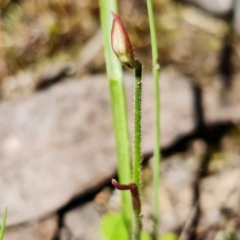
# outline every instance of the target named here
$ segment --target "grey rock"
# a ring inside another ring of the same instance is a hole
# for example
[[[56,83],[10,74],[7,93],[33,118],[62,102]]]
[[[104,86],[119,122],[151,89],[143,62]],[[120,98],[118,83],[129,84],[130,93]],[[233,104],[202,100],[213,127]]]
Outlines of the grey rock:
[[[195,128],[194,111],[193,106],[194,98],[191,85],[190,80],[183,76],[178,74],[170,69],[165,72],[163,72],[161,76],[161,143],[162,147],[166,147],[171,145],[176,139],[181,137],[190,132]],[[147,152],[152,151],[153,147],[154,139],[153,140],[154,132],[153,106],[154,102],[153,95],[152,80],[150,76],[146,76],[143,85],[143,148],[143,152]],[[129,95],[129,99],[131,98]]]
[[[239,106],[240,100],[239,95],[240,85],[237,80],[233,85],[230,90],[226,91],[224,89],[213,87],[204,88],[202,93],[203,97],[202,103],[204,111],[204,118],[207,125],[211,124],[222,123],[226,122],[239,123],[240,119],[240,104]]]
[[[68,76],[70,76],[74,73],[74,69],[72,65],[71,67],[71,64],[59,65],[54,64],[49,66],[45,69],[43,71],[38,77],[35,84],[35,90],[41,90],[59,82],[63,79]]]
[[[12,225],[42,217],[59,209],[76,196],[80,196],[88,191],[97,187],[112,177],[116,170],[116,159],[108,90],[108,83],[105,75],[94,77],[85,77],[81,81],[73,80],[64,82],[22,100],[2,102],[0,106],[0,123],[1,127],[0,134],[0,187],[1,191],[0,212],[7,206],[9,210],[8,225]],[[190,80],[169,69],[162,72],[161,81],[161,105],[162,109],[161,122],[161,139],[162,147],[168,147],[178,138],[190,133],[195,127],[193,103],[194,99]],[[222,104],[221,97],[214,89],[204,89],[203,94],[203,100],[205,119],[208,124],[227,121],[240,121],[239,100],[227,105]],[[153,122],[153,89],[151,75],[145,75],[143,85],[143,153],[151,152],[153,148],[154,137]],[[132,97],[133,77],[127,74],[125,80],[128,98],[130,120],[132,117]]]
[[[175,155],[169,157],[162,162],[161,177],[161,185],[159,189],[159,194],[160,210],[159,214],[160,218],[159,229],[159,233],[163,234],[174,231],[180,227],[183,226],[191,211],[193,194],[192,187],[198,164],[195,158],[194,158],[188,154],[184,155],[185,156]],[[145,188],[142,193],[142,214],[143,228],[144,228],[151,232],[152,230],[152,206],[153,202],[152,195],[153,197],[152,187],[153,183],[151,182]]]
[[[190,213],[191,213],[193,196],[192,187],[194,179],[196,173],[197,163],[196,159],[190,156],[181,156],[175,155],[167,160],[163,165],[162,174],[162,186],[160,190],[161,204],[160,203],[161,208],[160,215],[161,216],[160,231],[162,233],[166,233],[172,231],[176,229],[180,226],[183,226]]]
[[[90,202],[68,212],[64,217],[64,226],[69,230],[71,234],[71,238],[75,239],[90,240],[101,239],[100,232],[100,221],[101,217],[94,203]]]
[[[7,229],[5,235],[4,240],[23,240],[21,239],[28,240],[52,240],[56,234],[58,229],[58,223],[57,216],[53,216],[43,220],[36,222],[30,223],[26,225],[22,225],[15,227]]]
[[[111,178],[116,170],[116,160],[110,108],[109,103],[108,82],[105,76],[83,78],[82,81],[67,81],[19,101],[2,102],[0,106],[0,123],[1,127],[0,134],[0,187],[1,191],[0,214],[1,219],[3,209],[7,206],[9,210],[8,225],[12,225],[42,217],[55,211],[66,204],[75,197],[85,193]],[[193,96],[190,85],[188,80],[172,71],[166,71],[162,73],[161,82],[162,94],[161,98],[162,102],[162,146],[169,146],[175,139],[192,131],[194,127]],[[152,80],[150,76],[146,74],[144,81],[143,112],[144,116],[143,123],[144,128],[143,143],[143,152],[152,151],[154,139],[153,134],[153,97]],[[129,105],[132,103],[131,90],[133,78],[128,75],[125,80]]]
[[[0,169],[1,177],[0,184],[2,192],[1,210],[7,205],[9,209],[8,225],[41,217],[54,211],[68,202],[75,196],[82,194],[110,178],[116,170],[114,147],[114,142],[112,134],[111,119],[107,90],[108,86],[105,77],[101,79],[85,79],[81,82],[76,81],[66,82],[19,102],[4,102],[0,107],[0,123],[2,127],[0,134],[1,143],[0,158],[1,156]],[[162,96],[162,145],[167,147],[177,138],[190,132],[194,128],[193,97],[189,81],[175,72],[169,70],[163,72],[161,80]],[[191,189],[193,169],[188,173],[186,171],[187,167],[174,160],[170,172],[164,171],[163,182],[161,219],[165,223],[161,227],[161,232],[165,232],[183,224],[191,211],[191,204],[192,194]],[[205,89],[203,93],[205,110],[207,123],[212,123],[231,120],[236,121],[240,119],[238,102],[235,98],[230,105],[223,105],[220,100],[220,94],[212,89]],[[153,141],[153,132],[152,128],[153,122],[152,113],[153,109],[151,79],[147,74],[144,81],[144,114],[143,125],[148,127],[144,132],[143,144],[144,152],[152,151]],[[221,216],[220,204],[210,209],[204,205],[211,202],[203,200],[204,223],[212,224],[218,222]],[[82,234],[71,224],[77,215],[72,212],[65,220],[67,228],[71,229],[71,234],[75,236]],[[131,106],[132,77],[127,76],[126,81],[128,100]],[[87,207],[79,210],[82,214],[93,207]],[[206,195],[210,190],[203,189],[203,199]],[[229,189],[232,182],[240,182],[235,179],[225,188]],[[207,186],[214,186],[209,178]],[[108,164],[103,164],[106,159]],[[182,193],[175,196],[176,192]],[[224,176],[225,182],[228,177]],[[221,181],[217,179],[215,183]],[[236,201],[232,206],[236,206]]]
[[[190,3],[198,6],[201,8],[214,14],[221,15],[227,14],[233,8],[234,0],[217,0],[213,1],[205,0],[185,0]]]
[[[202,228],[208,229],[210,225],[218,224],[224,215],[224,211],[223,213],[222,210],[226,209],[233,212],[238,212],[240,208],[239,204],[240,198],[240,168],[236,168],[223,173],[214,175],[207,178],[202,181],[201,186],[201,193],[200,199],[202,211],[203,213],[200,222],[201,229]]]
[[[78,240],[74,238],[73,238],[71,233],[66,227],[62,227],[59,232],[58,234],[60,235],[58,236],[60,240]]]
[[[54,211],[68,202],[75,196],[84,193],[88,190],[94,188],[108,179],[113,175],[116,169],[113,138],[110,115],[110,109],[107,94],[101,94],[107,91],[107,83],[103,82],[99,89],[92,80],[80,82],[74,81],[50,89],[25,100],[17,102],[6,102],[1,105],[2,116],[0,121],[1,125],[1,149],[0,153],[1,161],[0,175],[1,175],[0,185],[2,196],[0,209],[4,209],[3,205],[9,207],[8,224],[13,224],[37,218]]]
[[[162,169],[162,173],[161,186],[159,192],[161,209],[159,213],[160,219],[159,229],[161,234],[167,233],[188,225],[188,221],[192,222],[196,211],[196,206],[193,206],[193,184],[195,180],[197,172],[199,168],[197,159],[188,154],[190,156],[184,155],[174,155],[163,162]],[[200,185],[200,205],[202,213],[197,231],[202,232],[208,231],[210,227],[222,226],[221,224],[228,215],[224,215],[224,211],[231,213],[237,213],[240,209],[239,200],[240,202],[240,167],[236,168],[232,168],[227,171],[212,175],[203,179]],[[151,213],[152,195],[151,183],[144,191],[142,199],[143,199],[142,205],[143,227],[150,226],[147,231],[151,231]],[[187,238],[180,238],[181,239],[189,239]]]

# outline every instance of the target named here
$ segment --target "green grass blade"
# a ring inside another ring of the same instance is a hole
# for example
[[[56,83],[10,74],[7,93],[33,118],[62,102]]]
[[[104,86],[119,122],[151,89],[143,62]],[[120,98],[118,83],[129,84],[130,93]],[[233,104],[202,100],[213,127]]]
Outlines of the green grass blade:
[[[6,227],[7,213],[7,207],[4,212],[4,213],[1,226],[0,233],[0,240],[4,240],[3,239],[5,232]]]
[[[156,31],[153,11],[152,0],[147,0],[147,5],[149,21],[150,29],[151,40],[152,52],[153,76],[154,86],[154,110],[155,114],[154,118],[155,122],[154,132],[155,134],[154,159],[153,168],[153,209],[154,231],[154,239],[157,239],[158,232],[157,228],[159,220],[159,194],[160,178],[160,174],[159,174],[161,166],[160,143],[160,97],[159,84],[160,66],[158,62],[159,58],[158,54],[157,41]]]
[[[100,8],[101,26],[103,37],[103,39],[105,58],[108,78],[109,80],[111,103],[113,118],[116,146],[118,166],[118,170],[119,182],[122,184],[127,184],[131,182],[131,166],[130,147],[130,143],[128,129],[127,113],[126,108],[125,92],[123,82],[123,75],[122,68],[118,60],[114,54],[111,48],[111,40],[110,36],[112,23],[112,18],[111,11],[117,12],[117,5],[116,0],[100,0]],[[131,200],[129,191],[122,191],[122,203],[123,215],[129,230],[130,228],[131,217],[132,213]]]

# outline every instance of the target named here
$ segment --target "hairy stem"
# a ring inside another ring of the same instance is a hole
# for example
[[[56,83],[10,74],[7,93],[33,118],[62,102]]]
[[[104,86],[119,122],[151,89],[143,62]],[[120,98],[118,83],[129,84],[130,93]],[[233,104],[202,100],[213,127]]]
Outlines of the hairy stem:
[[[135,73],[134,102],[134,136],[133,157],[133,181],[140,189],[141,179],[141,134],[142,136],[141,124],[142,124],[141,120],[142,94],[142,67],[141,63],[137,60],[135,62]]]
[[[112,179],[112,184],[119,190],[130,190],[132,200],[133,214],[132,236],[132,240],[140,240],[141,228],[142,227],[141,222],[141,218],[140,214],[141,212],[141,204],[138,187],[137,186],[135,183],[125,184],[120,184],[114,179]]]
[[[142,123],[141,118],[142,110],[141,112],[142,104],[142,67],[141,63],[137,60],[136,60],[134,66],[135,64],[135,83],[134,92],[135,90],[134,97],[134,136],[133,157],[133,181],[136,185],[137,189],[140,189],[141,179],[141,138],[142,132],[141,125]],[[138,240],[140,239],[141,227],[141,221],[140,214],[141,210],[140,207],[137,211],[136,209],[132,212],[134,213],[133,220],[133,238],[134,240]]]

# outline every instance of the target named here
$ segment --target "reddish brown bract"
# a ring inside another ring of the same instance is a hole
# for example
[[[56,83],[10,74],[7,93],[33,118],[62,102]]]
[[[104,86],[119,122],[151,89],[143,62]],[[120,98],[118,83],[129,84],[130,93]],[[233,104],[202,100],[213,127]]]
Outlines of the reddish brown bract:
[[[133,67],[135,61],[133,52],[130,40],[126,30],[119,16],[113,12],[112,13],[113,17],[113,21],[111,33],[111,40],[112,48],[117,57],[120,61],[123,64],[128,66],[129,67]]]

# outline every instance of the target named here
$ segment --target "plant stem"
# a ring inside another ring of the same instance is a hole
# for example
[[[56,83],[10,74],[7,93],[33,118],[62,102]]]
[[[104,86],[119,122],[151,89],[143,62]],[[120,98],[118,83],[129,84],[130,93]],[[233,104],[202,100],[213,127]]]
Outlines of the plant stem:
[[[137,212],[133,211],[133,229],[132,227],[133,235],[133,240],[140,240],[141,232],[142,225],[141,224],[141,219],[140,212]]]
[[[134,211],[133,212],[133,224],[132,228],[133,236],[133,240],[140,240],[141,233],[142,227],[142,223],[140,213],[142,212]]]
[[[138,191],[139,191],[141,182],[141,137],[142,133],[141,124],[142,124],[141,117],[142,111],[141,113],[142,101],[142,66],[141,64],[137,59],[134,64],[135,69],[135,73],[134,102],[134,137],[133,158],[133,181],[136,185]],[[133,226],[133,239],[135,240],[139,240],[140,238],[141,226],[141,221],[140,214],[141,210],[140,208],[137,210],[133,211],[134,215]]]
[[[160,142],[160,97],[159,84],[160,66],[158,62],[158,56],[157,41],[155,24],[153,11],[152,0],[147,0],[147,5],[149,20],[151,40],[152,52],[153,75],[154,87],[154,129],[155,136],[154,137],[155,146],[154,147],[154,152],[153,175],[153,216],[154,226],[153,235],[153,239],[157,239],[158,234],[159,212],[160,207],[159,204],[159,190],[160,182],[161,162],[161,158],[160,151],[161,153]]]
[[[133,157],[133,181],[138,187],[139,189],[141,182],[141,123],[141,119],[142,91],[142,67],[141,63],[137,60],[135,62],[135,76],[134,97],[134,136]]]
[[[137,186],[135,183],[125,184],[120,184],[114,179],[112,179],[112,184],[119,190],[130,190],[131,194],[133,211],[133,221],[132,238],[130,239],[135,240],[140,240],[141,230],[141,219],[140,215],[141,211],[141,204],[138,187]]]
[[[102,28],[103,36],[104,50],[106,63],[107,73],[109,80],[110,91],[111,99],[111,104],[113,117],[113,121],[115,136],[116,146],[118,165],[118,174],[120,183],[127,183],[131,182],[131,165],[130,144],[126,109],[125,94],[123,82],[123,75],[121,66],[118,60],[114,54],[111,48],[110,34],[111,28],[111,11],[117,12],[117,5],[115,0],[100,0],[101,30]],[[129,192],[124,191],[121,194],[122,198],[122,202],[123,216],[128,230],[130,233],[131,225],[131,217],[132,213],[131,200]]]
[[[7,208],[5,208],[3,216],[2,223],[0,230],[0,240],[4,240],[3,239],[5,232],[6,227],[7,213]]]

